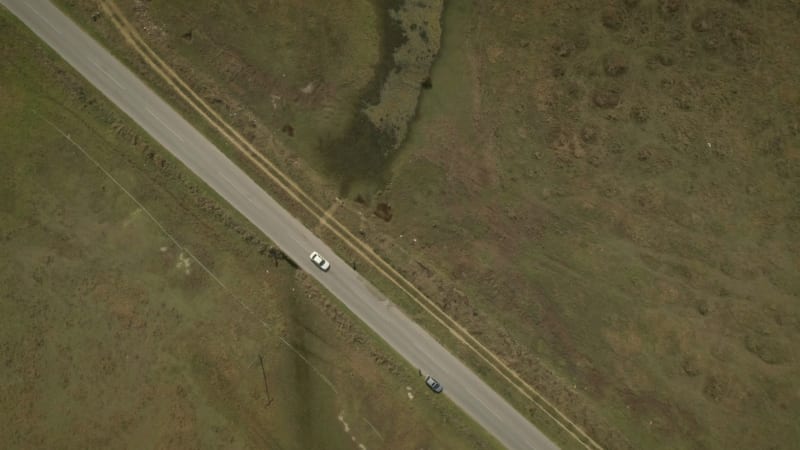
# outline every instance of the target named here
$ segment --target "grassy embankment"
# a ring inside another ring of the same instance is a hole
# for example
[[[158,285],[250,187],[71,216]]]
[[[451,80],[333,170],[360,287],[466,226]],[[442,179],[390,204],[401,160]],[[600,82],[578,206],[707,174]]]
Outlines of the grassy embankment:
[[[492,446],[469,421],[423,389],[416,375],[303,275],[284,263],[275,268],[263,252],[268,246],[241,217],[232,212],[42,44],[5,10],[0,11],[0,54],[6,63],[0,70],[0,138],[3,164],[0,168],[0,253],[2,360],[0,391],[0,440],[12,447],[158,447],[181,448],[202,446],[292,448],[383,448]],[[95,160],[136,199],[137,203],[88,159]],[[272,403],[268,403],[258,355],[262,355]],[[196,256],[226,287],[217,283],[189,253]]]
[[[356,183],[351,197],[361,196],[368,204],[350,203],[336,213],[456,317],[607,446],[614,448],[731,448],[761,446],[788,448],[798,440],[798,353],[798,190],[798,98],[794,83],[800,62],[792,44],[798,40],[792,7],[778,2],[671,1],[583,2],[578,9],[567,3],[533,1],[505,4],[449,3],[444,16],[442,49],[407,142],[391,167],[387,190],[369,190],[374,182]],[[169,14],[157,6],[129,12],[156,48],[185,70],[201,92],[228,93],[219,110],[254,102],[253,141],[259,142],[260,123],[278,131],[291,116],[290,111],[273,108],[264,100],[270,94],[296,99],[286,108],[302,109],[306,97],[295,93],[315,74],[312,63],[281,66],[295,85],[284,92],[267,83],[242,97],[237,77],[219,79],[224,64],[203,64],[198,54],[214,55],[224,49],[252,73],[269,73],[282,52],[259,47],[262,65],[243,57],[247,46],[280,41],[270,27],[259,28],[255,38],[233,47],[239,29],[224,24],[210,42],[184,40],[186,26],[201,32],[217,23],[244,23],[224,10],[194,15]],[[284,166],[319,198],[328,198],[343,176],[325,180],[317,145],[287,135],[281,138],[301,162]],[[374,52],[345,64],[324,64],[324,70],[371,74]],[[301,38],[284,44],[307,48],[321,60],[327,52]],[[379,202],[392,206],[390,222],[371,216]],[[115,48],[113,34],[102,22],[93,27]],[[363,91],[353,89],[349,98],[332,103],[348,109]],[[325,129],[322,118],[307,121],[310,132]],[[300,30],[308,24],[304,16],[285,22]],[[355,85],[342,79],[329,85],[340,90]],[[340,20],[343,28],[368,33],[371,27],[354,28]]]

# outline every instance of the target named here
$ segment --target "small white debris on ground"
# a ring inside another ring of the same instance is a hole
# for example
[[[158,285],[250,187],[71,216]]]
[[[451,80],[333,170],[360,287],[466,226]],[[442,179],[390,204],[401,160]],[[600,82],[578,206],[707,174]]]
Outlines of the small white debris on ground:
[[[187,256],[182,252],[178,255],[178,261],[176,264],[176,269],[184,269],[185,274],[188,275],[191,273],[191,257]]]
[[[350,429],[349,425],[344,419],[344,412],[342,412],[338,415],[338,419],[343,425],[344,431],[350,435],[352,442],[357,443],[359,449],[362,450],[367,450],[366,446],[361,443],[357,441],[356,437],[354,435],[350,434]]]
[[[346,423],[344,419],[343,412],[338,416],[338,420],[343,424],[344,430],[345,432],[349,433],[350,429],[348,424]]]
[[[414,396],[412,392],[411,393],[412,388],[409,386],[406,387],[408,398],[411,400],[415,399],[414,398]]]
[[[305,94],[312,94],[315,88],[314,82],[311,82],[301,89],[301,92]]]

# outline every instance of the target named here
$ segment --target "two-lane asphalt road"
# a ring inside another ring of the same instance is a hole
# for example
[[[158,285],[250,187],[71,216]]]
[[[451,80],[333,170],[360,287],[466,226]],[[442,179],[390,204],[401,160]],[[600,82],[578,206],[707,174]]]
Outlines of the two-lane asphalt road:
[[[555,445],[469,369],[420,327],[406,316],[275,201],[219,150],[107,51],[46,0],[0,0],[6,7],[148,133],[257,227],[305,270],[312,275],[413,366],[433,375],[444,385],[444,394],[510,449],[556,449]],[[308,255],[315,249],[331,261],[332,269],[324,274],[310,262]]]

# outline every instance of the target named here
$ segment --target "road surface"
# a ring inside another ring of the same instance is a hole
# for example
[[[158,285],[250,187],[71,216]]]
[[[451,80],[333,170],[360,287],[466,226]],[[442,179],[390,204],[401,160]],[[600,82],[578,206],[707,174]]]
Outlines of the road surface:
[[[288,212],[138,78],[58,9],[45,0],[0,0],[5,6],[100,91],[135,121],[148,133],[257,227],[305,270],[314,277],[413,366],[436,377],[444,387],[444,394],[506,446],[511,449],[556,449],[555,445],[476,375],[420,327],[405,315]],[[324,273],[310,262],[309,254],[316,249],[332,263],[330,272]],[[421,377],[419,388],[425,388]]]

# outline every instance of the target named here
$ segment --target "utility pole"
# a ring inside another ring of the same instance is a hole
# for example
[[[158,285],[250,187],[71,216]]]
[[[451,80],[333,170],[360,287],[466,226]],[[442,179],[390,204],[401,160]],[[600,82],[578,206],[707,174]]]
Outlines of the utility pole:
[[[270,396],[268,387],[267,378],[264,366],[263,359],[262,355],[259,354],[259,360],[262,372],[263,379],[267,398],[267,407],[271,404],[273,400]]]

